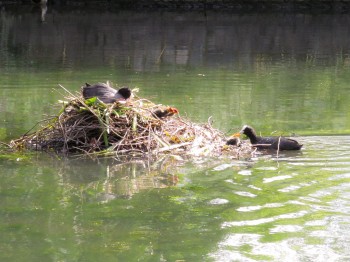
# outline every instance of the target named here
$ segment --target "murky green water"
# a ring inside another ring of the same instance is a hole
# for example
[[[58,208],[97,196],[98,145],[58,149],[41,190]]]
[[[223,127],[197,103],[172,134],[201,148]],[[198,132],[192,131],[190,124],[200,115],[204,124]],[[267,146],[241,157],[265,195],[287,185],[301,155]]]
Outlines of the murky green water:
[[[117,84],[140,88],[140,95],[161,103],[176,106],[182,114],[198,122],[204,122],[213,115],[214,125],[230,134],[237,131],[244,124],[250,124],[265,135],[274,131],[287,135],[295,133],[304,145],[302,152],[277,155],[254,155],[248,159],[231,160],[203,159],[176,165],[170,157],[151,163],[138,162],[123,164],[114,159],[89,160],[60,158],[43,154],[25,155],[0,155],[0,261],[349,261],[350,236],[350,119],[349,110],[350,94],[349,33],[350,18],[346,15],[247,15],[184,13],[98,13],[91,10],[65,10],[49,8],[44,23],[40,23],[40,11],[25,5],[22,10],[2,9],[0,24],[0,141],[10,141],[32,128],[35,123],[58,110],[53,104],[63,96],[58,83],[75,92],[83,83],[110,80]]]

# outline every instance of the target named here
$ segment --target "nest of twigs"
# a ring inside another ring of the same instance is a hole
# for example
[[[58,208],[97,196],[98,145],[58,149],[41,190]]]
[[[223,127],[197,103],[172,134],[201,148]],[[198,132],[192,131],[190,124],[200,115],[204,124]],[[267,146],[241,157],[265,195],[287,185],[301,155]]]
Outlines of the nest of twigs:
[[[176,155],[209,156],[218,156],[224,154],[236,157],[243,153],[249,153],[251,149],[250,145],[243,144],[239,147],[226,145],[226,138],[224,134],[211,126],[210,120],[205,124],[196,124],[182,117],[178,114],[159,118],[153,112],[163,106],[152,103],[146,99],[138,97],[134,94],[132,98],[125,102],[116,102],[112,104],[105,104],[95,97],[86,100],[79,94],[73,94],[64,89],[68,94],[67,101],[63,102],[63,106],[58,115],[53,118],[43,121],[39,130],[24,135],[19,139],[11,141],[11,148],[38,150],[48,150],[66,154],[77,154],[125,156],[156,156],[163,153]]]

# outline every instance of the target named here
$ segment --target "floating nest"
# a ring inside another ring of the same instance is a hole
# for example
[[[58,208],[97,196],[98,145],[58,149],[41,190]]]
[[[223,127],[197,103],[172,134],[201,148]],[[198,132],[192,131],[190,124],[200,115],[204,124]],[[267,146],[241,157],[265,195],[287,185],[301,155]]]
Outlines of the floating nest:
[[[224,155],[236,158],[243,154],[251,154],[251,145],[242,143],[238,146],[225,144],[227,140],[224,133],[212,127],[210,119],[204,124],[196,124],[180,116],[175,108],[156,104],[147,99],[141,98],[136,95],[137,90],[133,90],[131,98],[126,101],[115,102],[110,104],[103,103],[97,98],[84,99],[80,93],[73,94],[61,86],[66,92],[66,101],[59,101],[63,106],[57,116],[40,122],[38,130],[29,132],[18,139],[11,141],[10,146],[16,149],[26,149],[42,151],[52,151],[65,154],[84,154],[97,156],[134,157],[157,157],[161,154],[171,154],[175,156],[219,156]]]

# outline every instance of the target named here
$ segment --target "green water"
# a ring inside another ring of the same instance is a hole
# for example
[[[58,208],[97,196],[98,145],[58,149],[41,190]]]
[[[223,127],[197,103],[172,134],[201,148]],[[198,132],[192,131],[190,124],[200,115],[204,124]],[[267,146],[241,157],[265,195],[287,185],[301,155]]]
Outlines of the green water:
[[[19,11],[3,9],[1,15],[0,44],[0,141],[6,143],[28,131],[40,120],[56,113],[60,108],[56,101],[65,99],[59,83],[74,93],[86,82],[111,81],[120,86],[126,85],[139,89],[139,95],[160,103],[177,107],[181,114],[197,122],[206,122],[211,115],[215,126],[230,134],[238,131],[243,124],[250,124],[263,134],[296,134],[304,146],[302,151],[275,155],[253,154],[249,159],[199,159],[179,164],[170,156],[153,163],[137,161],[127,164],[114,159],[69,159],[43,153],[25,154],[0,154],[0,261],[349,261],[350,227],[350,117],[349,113],[350,91],[349,41],[348,28],[350,20],[346,15],[249,15],[185,13],[100,13],[90,10],[73,11],[49,8],[44,24],[40,22],[40,12],[27,6]]]

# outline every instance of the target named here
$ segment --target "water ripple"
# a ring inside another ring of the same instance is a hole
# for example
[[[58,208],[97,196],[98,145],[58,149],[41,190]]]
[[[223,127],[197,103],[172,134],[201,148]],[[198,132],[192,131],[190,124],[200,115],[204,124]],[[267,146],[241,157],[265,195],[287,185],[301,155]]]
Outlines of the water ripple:
[[[283,204],[277,203],[267,203],[267,204],[260,206],[252,206],[240,207],[236,209],[237,211],[242,212],[249,212],[259,210],[265,208],[275,208],[284,206]]]
[[[284,175],[282,176],[277,176],[269,178],[265,178],[263,179],[263,183],[269,183],[280,180],[283,180],[288,179],[293,177],[289,175]]]
[[[217,251],[208,255],[216,261],[285,261],[286,256],[291,261],[349,261],[350,253],[348,249],[350,242],[348,235],[350,227],[350,137],[332,137],[307,137],[302,139],[305,147],[299,154],[282,153],[279,158],[270,155],[253,159],[257,166],[250,166],[246,169],[235,171],[233,176],[225,180],[231,195],[233,187],[235,196],[226,205],[234,205],[234,212],[231,217],[221,222],[221,229],[227,232],[226,237],[217,246]]]
[[[270,233],[272,234],[277,233],[296,232],[304,230],[302,226],[294,225],[278,225],[270,229]]]
[[[241,191],[238,191],[234,192],[234,193],[240,196],[250,197],[253,198],[257,196],[257,195],[254,194],[249,192]]]
[[[217,198],[215,199],[213,199],[209,201],[209,204],[214,205],[221,205],[229,203],[229,200],[225,199]]]
[[[222,228],[237,226],[252,226],[269,223],[272,222],[283,219],[292,219],[299,218],[304,216],[309,212],[305,211],[298,211],[300,212],[290,213],[289,213],[267,218],[263,218],[254,220],[238,221],[225,222],[222,224]]]

